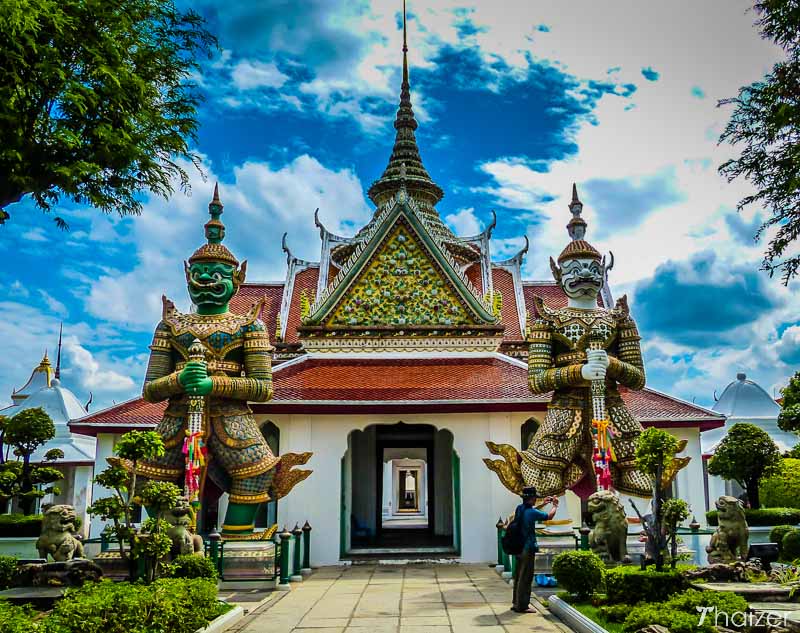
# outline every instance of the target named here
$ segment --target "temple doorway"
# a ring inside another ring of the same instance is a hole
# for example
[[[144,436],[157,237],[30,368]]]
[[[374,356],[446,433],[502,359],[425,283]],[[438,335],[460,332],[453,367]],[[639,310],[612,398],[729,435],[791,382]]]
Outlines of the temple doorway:
[[[458,550],[457,509],[460,505],[458,497],[458,460],[453,450],[453,436],[448,430],[438,430],[432,425],[398,423],[389,425],[371,425],[364,429],[351,432],[348,437],[348,449],[342,460],[342,511],[341,552],[344,557],[371,555],[440,555],[455,554]]]

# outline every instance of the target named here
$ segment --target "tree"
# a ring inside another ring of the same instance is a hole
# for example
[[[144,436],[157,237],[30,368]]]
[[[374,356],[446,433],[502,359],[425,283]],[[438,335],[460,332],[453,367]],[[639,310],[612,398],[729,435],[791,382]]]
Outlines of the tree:
[[[109,459],[110,465],[95,477],[95,482],[112,491],[112,496],[96,499],[88,509],[89,514],[113,523],[111,530],[117,539],[121,559],[128,561],[131,577],[135,576],[136,560],[144,559],[147,581],[152,581],[158,576],[161,560],[170,550],[171,541],[166,533],[168,526],[163,517],[165,512],[175,506],[180,492],[176,485],[168,482],[149,482],[143,486],[140,494],[136,494],[137,467],[140,460],[149,460],[163,455],[165,450],[161,436],[156,431],[130,431],[121,437],[113,449],[119,457],[130,462],[130,469],[115,459]],[[137,530],[133,523],[133,511],[136,506],[145,506],[150,516],[144,523],[141,530]]]
[[[786,387],[781,390],[782,399],[781,410],[778,417],[778,425],[780,429],[789,432],[800,433],[800,372],[796,372],[792,377]]]
[[[762,80],[741,88],[737,97],[721,100],[718,105],[734,105],[734,111],[719,141],[742,146],[741,155],[722,164],[718,170],[730,181],[742,176],[754,186],[755,192],[739,201],[739,210],[755,202],[769,212],[770,216],[760,227],[754,239],[758,239],[770,228],[776,229],[767,247],[762,265],[771,275],[780,270],[784,285],[796,276],[800,264],[800,255],[785,256],[800,233],[800,81],[800,2],[796,0],[761,0],[754,5],[758,18],[756,23],[763,37],[773,41],[786,51],[786,60],[775,64],[771,72]]]
[[[685,500],[673,498],[665,501],[662,507],[662,517],[664,529],[669,543],[670,559],[670,563],[672,570],[676,568],[678,557],[678,538],[677,534],[678,528],[682,522],[689,518],[690,514],[690,508]]]
[[[737,423],[732,426],[725,437],[721,440],[708,464],[708,473],[738,482],[746,491],[750,506],[755,509],[760,508],[759,485],[762,478],[779,472],[781,461],[781,455],[777,446],[766,432],[753,424]]]
[[[662,506],[664,502],[665,492],[663,484],[665,471],[669,468],[680,445],[678,440],[666,431],[654,427],[650,427],[641,433],[637,440],[637,446],[635,455],[637,467],[644,473],[650,476],[653,481],[653,498],[651,519],[643,523],[651,551],[655,557],[656,571],[663,571],[664,555],[667,545],[666,535],[663,524]],[[634,509],[639,513],[634,504]]]
[[[63,478],[62,473],[53,467],[31,463],[30,458],[37,449],[55,436],[55,427],[51,418],[41,407],[23,410],[3,422],[3,440],[19,459],[15,461],[5,461],[2,465],[2,476],[0,476],[0,498],[17,497],[20,508],[25,515],[31,514],[36,500],[50,493],[58,493],[58,489],[53,486],[42,488]],[[62,451],[48,451],[45,461],[51,461],[63,456]]]
[[[18,0],[4,4],[0,14],[0,59],[0,167],[0,224],[9,216],[4,208],[30,194],[38,208],[49,212],[63,196],[79,203],[87,203],[107,213],[138,214],[141,210],[140,192],[146,191],[166,197],[172,193],[175,178],[184,190],[188,185],[188,175],[177,159],[189,160],[199,169],[199,158],[188,149],[197,129],[196,111],[201,99],[191,78],[198,70],[197,55],[211,52],[217,41],[204,27],[204,21],[195,11],[178,12],[172,0]],[[62,218],[55,218],[60,227],[67,227]]]

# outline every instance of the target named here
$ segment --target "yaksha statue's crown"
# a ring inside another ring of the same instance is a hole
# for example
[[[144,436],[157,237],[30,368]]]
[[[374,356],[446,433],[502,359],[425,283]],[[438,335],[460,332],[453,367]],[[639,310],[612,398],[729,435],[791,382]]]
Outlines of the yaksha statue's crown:
[[[200,262],[218,262],[228,264],[235,268],[239,268],[239,262],[226,246],[222,244],[225,234],[225,227],[220,218],[223,211],[223,205],[219,198],[218,187],[215,183],[213,198],[209,205],[209,213],[212,217],[204,226],[207,243],[198,248],[188,260],[189,264]]]
[[[577,259],[593,259],[599,262],[602,261],[602,255],[589,242],[584,239],[587,223],[581,216],[583,205],[578,197],[576,185],[573,183],[572,198],[569,207],[572,217],[567,226],[567,229],[571,240],[560,254],[557,260],[560,265],[566,260]]]

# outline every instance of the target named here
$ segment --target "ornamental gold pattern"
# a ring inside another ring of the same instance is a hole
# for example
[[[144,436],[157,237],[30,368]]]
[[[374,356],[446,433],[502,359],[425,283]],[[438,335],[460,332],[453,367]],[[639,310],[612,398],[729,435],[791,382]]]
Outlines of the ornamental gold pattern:
[[[397,224],[329,319],[327,326],[432,325],[452,326],[472,323],[467,309],[438,266],[427,254],[423,246],[410,230],[402,222]]]

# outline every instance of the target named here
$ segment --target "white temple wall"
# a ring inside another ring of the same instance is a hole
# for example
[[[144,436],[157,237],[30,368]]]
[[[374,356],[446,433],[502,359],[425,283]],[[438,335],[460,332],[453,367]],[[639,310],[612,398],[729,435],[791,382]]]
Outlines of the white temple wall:
[[[97,434],[96,448],[95,471],[99,473],[104,470],[108,465],[106,459],[113,456],[113,448],[116,440],[121,436],[117,434],[101,433]],[[98,538],[107,523],[95,515],[90,521],[91,525],[89,535],[90,538]],[[94,499],[110,496],[112,492],[106,488],[96,483],[92,483],[92,490],[89,502]]]

